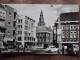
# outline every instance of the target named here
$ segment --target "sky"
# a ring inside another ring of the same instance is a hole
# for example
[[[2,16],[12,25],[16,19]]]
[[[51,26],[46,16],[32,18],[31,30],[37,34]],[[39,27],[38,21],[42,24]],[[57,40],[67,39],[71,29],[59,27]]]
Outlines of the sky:
[[[37,23],[38,23],[40,15],[41,9],[43,11],[44,19],[44,20],[46,24],[46,26],[53,26],[55,22],[61,13],[70,12],[75,12],[79,11],[78,7],[80,6],[76,5],[61,5],[47,4],[7,4],[17,10],[18,14],[20,15],[27,16],[35,20],[36,22]],[[37,25],[37,24],[36,23],[36,25]]]

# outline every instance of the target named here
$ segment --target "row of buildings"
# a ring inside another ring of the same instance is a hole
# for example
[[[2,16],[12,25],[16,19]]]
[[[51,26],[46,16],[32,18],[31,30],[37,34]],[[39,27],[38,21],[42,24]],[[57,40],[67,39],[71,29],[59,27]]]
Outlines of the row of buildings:
[[[41,9],[38,25],[37,23],[37,26],[35,26],[35,20],[27,16],[20,16],[18,20],[16,22],[16,31],[17,33],[16,38],[17,42],[16,46],[22,47],[20,46],[22,46],[29,49],[30,47],[30,49],[36,47],[45,48],[49,46],[50,45],[52,45],[53,37],[53,30],[45,25],[45,23],[43,13]]]
[[[0,48],[6,47],[7,48],[14,48],[15,47],[14,44],[16,36],[15,37],[16,33],[15,35],[16,32],[15,30],[16,28],[15,23],[16,25],[16,11],[14,10],[15,9],[9,6],[0,4]]]
[[[24,16],[19,16],[16,10],[13,8],[7,5],[4,5],[0,4],[0,48],[13,49],[17,47],[23,47],[27,45],[32,45],[30,44],[34,45],[34,42],[36,42],[36,38],[35,40],[36,35],[33,33],[37,33],[35,32],[36,30],[34,29],[36,29],[34,25],[35,21],[36,20],[31,19],[30,17]],[[30,46],[26,46],[28,47]]]
[[[51,30],[48,26],[47,28],[44,21],[43,13],[41,10],[39,21],[38,26],[35,26],[35,20],[27,16],[23,16],[18,14],[17,12],[18,11],[13,8],[7,5],[1,4],[0,5],[0,48],[4,48],[12,50],[16,48],[32,48],[36,46],[39,47],[47,47],[47,46],[52,44],[53,37],[53,33],[52,28]]]
[[[69,50],[73,50],[74,45],[75,46],[79,46],[79,22],[80,24],[79,17],[79,12],[75,12],[61,13],[57,20],[56,21],[54,25],[53,30],[49,27],[47,27],[45,22],[44,20],[44,16],[42,10],[41,10],[38,24],[37,25],[36,27],[35,24],[35,20],[27,16],[25,16],[19,15],[15,9],[7,5],[4,5],[0,4],[0,48],[12,49],[19,48],[34,48],[35,46],[37,47],[46,48],[51,45],[55,45],[53,46],[58,47],[60,52],[62,53],[62,51],[63,47],[68,49]]]

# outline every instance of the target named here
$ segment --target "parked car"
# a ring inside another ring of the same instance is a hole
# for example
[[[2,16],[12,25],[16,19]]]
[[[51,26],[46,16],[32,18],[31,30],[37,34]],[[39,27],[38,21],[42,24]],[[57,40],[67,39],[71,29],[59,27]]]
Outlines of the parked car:
[[[44,54],[45,52],[43,47],[39,47],[37,46],[32,49],[32,53],[39,54]]]
[[[56,54],[58,54],[59,50],[59,48],[57,48],[54,46],[49,46],[48,48],[44,49],[44,51],[48,52],[51,53],[49,52]]]

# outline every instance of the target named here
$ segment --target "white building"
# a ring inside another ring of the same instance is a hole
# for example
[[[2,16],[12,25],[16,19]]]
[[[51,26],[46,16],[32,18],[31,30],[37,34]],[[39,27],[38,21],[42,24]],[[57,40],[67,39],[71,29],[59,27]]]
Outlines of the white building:
[[[17,27],[17,37],[16,35],[17,39],[17,45],[19,45],[19,47],[24,46],[22,47],[29,48],[33,48],[31,47],[35,46],[36,38],[36,28],[34,24],[35,22],[36,21],[30,18],[31,17],[23,16],[19,16],[19,19],[17,21],[17,25],[16,23]]]

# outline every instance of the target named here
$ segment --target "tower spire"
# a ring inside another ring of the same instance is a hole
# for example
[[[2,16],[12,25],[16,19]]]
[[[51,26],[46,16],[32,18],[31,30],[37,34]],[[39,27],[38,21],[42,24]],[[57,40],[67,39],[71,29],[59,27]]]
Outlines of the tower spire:
[[[45,24],[43,15],[43,11],[41,10],[39,19],[38,26],[44,26]]]
[[[43,16],[43,13],[41,9],[40,17],[41,16]]]

